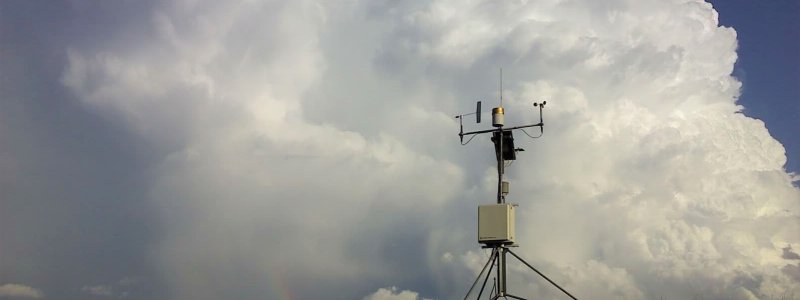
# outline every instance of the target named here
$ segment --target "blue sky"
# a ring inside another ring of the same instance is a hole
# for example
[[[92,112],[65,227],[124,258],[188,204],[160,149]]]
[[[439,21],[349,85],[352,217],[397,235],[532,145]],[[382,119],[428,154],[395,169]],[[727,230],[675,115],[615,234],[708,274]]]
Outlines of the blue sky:
[[[800,1],[792,0],[759,1],[747,0],[710,1],[718,12],[721,25],[736,28],[739,45],[738,51],[739,57],[733,74],[744,83],[739,103],[744,106],[747,115],[763,120],[774,137],[781,141],[787,152],[787,170],[800,174],[800,17]]]

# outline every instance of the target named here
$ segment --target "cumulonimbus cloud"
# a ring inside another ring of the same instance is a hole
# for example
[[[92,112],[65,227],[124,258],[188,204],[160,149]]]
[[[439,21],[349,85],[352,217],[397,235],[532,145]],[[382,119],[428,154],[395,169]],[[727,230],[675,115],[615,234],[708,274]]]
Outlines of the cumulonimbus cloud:
[[[519,203],[520,253],[578,294],[604,299],[720,297],[742,299],[779,296],[797,286],[791,261],[782,258],[784,247],[800,248],[798,221],[800,193],[783,167],[786,159],[782,146],[770,136],[763,122],[742,115],[736,101],[741,84],[730,75],[736,58],[736,31],[718,25],[716,11],[705,1],[538,1],[514,3],[435,1],[430,3],[277,1],[168,3],[155,7],[146,25],[152,33],[133,42],[121,36],[98,48],[73,47],[62,80],[85,104],[119,120],[161,150],[150,193],[167,226],[157,256],[174,297],[200,299],[298,294],[300,298],[353,299],[394,283],[442,299],[462,294],[480,257],[474,238],[474,204],[492,202],[491,149],[481,138],[465,149],[457,145],[455,114],[473,106],[473,100],[495,98],[497,67],[505,66],[504,94],[509,123],[532,120],[531,101],[547,99],[544,139],[519,142],[529,149],[508,171],[513,188],[509,200]],[[545,297],[558,297],[547,285],[515,265],[511,282],[522,292]]]

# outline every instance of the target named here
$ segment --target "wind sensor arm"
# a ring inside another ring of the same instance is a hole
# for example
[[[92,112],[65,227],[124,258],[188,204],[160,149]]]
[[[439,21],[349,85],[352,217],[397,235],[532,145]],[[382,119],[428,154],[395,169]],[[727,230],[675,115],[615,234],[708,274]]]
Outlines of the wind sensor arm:
[[[544,102],[538,103],[534,102],[533,105],[539,108],[540,116],[540,122],[536,124],[517,126],[504,128],[500,128],[481,130],[469,132],[463,132],[463,124],[461,124],[461,130],[459,134],[463,143],[463,137],[465,136],[486,133],[500,131],[498,130],[507,131],[512,131],[517,129],[521,129],[533,127],[539,127],[542,134],[544,125],[543,120],[543,108],[547,101],[542,101]],[[457,119],[464,115],[460,116],[456,116]],[[477,106],[480,107],[480,104]]]
[[[507,131],[513,131],[513,130],[526,128],[533,127],[542,127],[544,123],[537,123],[539,124],[535,124],[519,126],[505,128],[499,129],[488,129],[463,133],[458,134],[463,137],[464,136],[472,135],[486,133],[500,131],[498,130]]]

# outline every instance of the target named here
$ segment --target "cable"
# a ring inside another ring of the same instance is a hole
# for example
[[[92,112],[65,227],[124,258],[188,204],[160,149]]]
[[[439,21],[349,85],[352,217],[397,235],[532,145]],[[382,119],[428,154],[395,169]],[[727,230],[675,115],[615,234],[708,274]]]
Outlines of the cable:
[[[461,145],[466,145],[470,143],[477,135],[472,135],[467,141],[466,143],[461,143]]]
[[[530,134],[526,133],[528,132],[521,128],[519,129],[523,132],[529,137],[534,139],[539,138],[543,135],[543,132],[539,135],[535,137],[530,135]]]

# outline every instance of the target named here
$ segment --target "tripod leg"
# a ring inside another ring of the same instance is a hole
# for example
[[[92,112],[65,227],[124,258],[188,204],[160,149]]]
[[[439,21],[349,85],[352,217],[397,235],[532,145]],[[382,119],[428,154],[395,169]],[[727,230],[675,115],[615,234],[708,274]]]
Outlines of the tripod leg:
[[[493,285],[489,295],[491,296],[489,297],[495,297],[493,296],[497,295],[497,289],[496,291],[497,285],[497,281],[495,280],[493,280]]]
[[[493,250],[491,254],[489,259],[473,283],[468,292],[464,298],[464,300],[467,300],[472,291],[486,269],[489,265],[489,264],[493,262],[495,258],[495,251]],[[489,273],[491,273],[491,269],[490,268]]]
[[[498,256],[496,254],[496,250],[493,250],[493,255],[494,253],[491,263],[492,261],[491,267],[490,265],[489,270],[487,273],[481,288],[479,292],[477,300],[478,299],[480,299],[485,288],[486,284],[494,266],[494,261],[497,260]]]
[[[519,297],[514,295],[508,294],[507,294],[504,296],[508,297],[521,300],[527,300],[527,299]]]
[[[577,298],[572,295],[550,279],[524,260],[509,249],[505,250],[510,253],[519,260],[534,271],[541,276],[550,283],[556,287],[567,295],[571,298],[575,300],[577,300]]]

